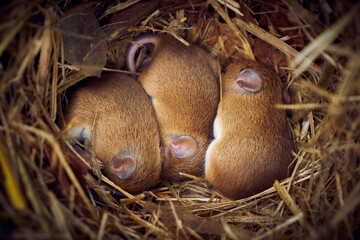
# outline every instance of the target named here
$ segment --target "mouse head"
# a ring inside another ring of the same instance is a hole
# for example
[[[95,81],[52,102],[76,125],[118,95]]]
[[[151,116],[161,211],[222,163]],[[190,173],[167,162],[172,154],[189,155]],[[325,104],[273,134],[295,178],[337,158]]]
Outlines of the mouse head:
[[[71,134],[75,137],[76,141],[82,145],[78,145],[74,140],[72,143],[76,151],[91,165],[93,165],[92,157],[95,161],[96,159],[96,163],[100,169],[105,170],[118,178],[116,181],[121,180],[126,180],[130,178],[136,168],[136,162],[135,158],[139,157],[132,153],[133,151],[125,148],[125,149],[119,151],[122,147],[113,143],[116,141],[116,136],[109,136],[104,136],[104,133],[110,133],[109,135],[113,132],[101,128],[107,124],[102,124],[99,121],[99,127],[98,131],[102,133],[95,136],[103,140],[95,141],[95,144],[91,144],[91,131],[89,125],[81,125],[70,129]],[[110,143],[105,139],[113,139],[114,142]],[[95,153],[90,152],[92,147]]]
[[[248,98],[252,100],[259,99],[267,101],[272,101],[280,97],[280,101],[275,101],[281,103],[281,93],[282,85],[281,81],[275,72],[266,66],[257,62],[249,60],[242,60],[231,64],[227,67],[222,79],[222,84],[224,92],[225,91],[233,92],[234,94],[241,95]]]
[[[136,192],[140,192],[148,188],[147,184],[153,184],[159,178],[160,168],[160,150],[158,146],[141,143],[144,140],[137,139],[133,140],[129,135],[127,139],[118,134],[113,134],[113,132],[126,132],[126,129],[116,131],[115,126],[111,126],[113,131],[107,128],[108,125],[101,122],[100,117],[92,133],[90,130],[90,125],[87,124],[72,128],[70,131],[77,140],[72,142],[74,148],[90,165],[97,164],[102,173],[117,185],[132,193]],[[145,163],[151,161],[151,165]],[[151,171],[151,175],[146,173]],[[150,141],[145,139],[144,141]]]

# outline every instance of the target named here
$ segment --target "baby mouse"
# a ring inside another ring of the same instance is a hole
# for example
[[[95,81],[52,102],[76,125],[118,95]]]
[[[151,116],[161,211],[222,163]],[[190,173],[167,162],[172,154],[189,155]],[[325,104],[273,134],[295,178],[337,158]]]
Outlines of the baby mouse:
[[[218,71],[217,61],[202,49],[194,45],[187,46],[171,36],[156,35],[146,34],[133,40],[141,45],[145,45],[149,44],[154,46],[151,62],[140,75],[139,79],[148,95],[151,97],[159,124],[163,145],[162,149],[163,165],[161,177],[167,180],[180,181],[187,178],[180,175],[179,172],[195,175],[202,175],[203,173],[205,152],[212,134],[212,124],[215,117],[217,105],[219,100]],[[135,54],[140,47],[139,45],[131,44],[128,49],[126,60],[127,64],[129,70],[135,72]]]
[[[284,110],[277,109],[274,105],[282,103],[282,83],[279,77],[268,67],[256,61],[244,60],[229,65],[222,76],[222,97],[219,104],[217,115],[214,122],[214,139],[207,150],[205,160],[205,177],[217,190],[225,196],[234,199],[238,199],[250,196],[264,190],[272,185],[276,179],[281,180],[289,174],[289,165],[292,160],[293,143]]]
[[[123,189],[131,193],[139,193],[152,187],[159,182],[161,167],[160,144],[160,133],[155,114],[150,100],[140,83],[125,74],[115,73],[103,74],[101,78],[93,78],[80,83],[80,86],[69,96],[69,103],[64,113],[65,121],[68,122],[73,118],[77,118],[78,124],[69,130],[77,140],[85,146],[85,149],[80,148],[74,140],[72,143],[79,154],[91,164],[91,153],[88,149],[92,147],[95,157],[103,174]]]

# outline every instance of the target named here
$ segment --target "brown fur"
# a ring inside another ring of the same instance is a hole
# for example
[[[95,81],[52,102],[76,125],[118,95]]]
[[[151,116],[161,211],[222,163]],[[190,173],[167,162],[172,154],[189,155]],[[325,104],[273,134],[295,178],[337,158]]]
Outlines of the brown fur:
[[[159,180],[161,168],[160,147],[160,136],[155,114],[150,100],[140,84],[135,80],[123,74],[104,74],[101,78],[97,78],[86,80],[84,85],[75,90],[69,99],[69,105],[66,110],[64,119],[68,122],[75,117],[79,120],[79,125],[85,124],[91,127],[95,121],[94,129],[91,137],[94,141],[92,145],[95,154],[104,164],[104,174],[116,184],[131,193],[137,193],[148,189],[156,184]],[[111,163],[115,156],[120,156],[123,155],[131,155],[136,161],[136,168],[130,178],[126,180],[121,180],[110,170]]]
[[[162,178],[170,180],[182,180],[186,177],[179,176],[179,172],[184,172],[189,174],[198,175],[203,174],[204,158],[205,152],[212,134],[212,123],[214,119],[219,98],[218,76],[217,61],[199,47],[192,45],[188,47],[172,37],[167,37],[158,35],[158,39],[155,48],[151,63],[140,76],[139,79],[147,93],[154,98],[153,105],[155,109],[161,132],[163,142],[167,151],[172,138],[177,136],[188,135],[193,137],[198,142],[198,148],[194,156],[182,159],[175,158],[168,150],[166,154],[168,159],[162,172]]]
[[[244,60],[237,63],[230,64],[222,78],[223,93],[216,118],[216,122],[220,128],[219,135],[210,146],[206,156],[206,178],[219,192],[232,199],[237,199],[249,196],[264,190],[272,185],[276,179],[280,180],[286,177],[289,172],[288,167],[292,159],[291,152],[293,145],[284,110],[276,109],[274,105],[282,102],[282,83],[280,79],[272,70],[261,64],[253,61]],[[263,88],[257,93],[248,92],[243,95],[235,91],[236,87],[235,77],[241,69],[251,68],[256,71],[263,80]]]

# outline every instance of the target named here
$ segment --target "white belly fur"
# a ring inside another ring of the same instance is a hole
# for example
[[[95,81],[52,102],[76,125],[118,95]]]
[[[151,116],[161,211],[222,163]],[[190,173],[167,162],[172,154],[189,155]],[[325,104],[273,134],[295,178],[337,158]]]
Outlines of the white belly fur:
[[[210,144],[206,152],[205,157],[205,176],[208,168],[210,164],[210,156],[212,152],[212,150],[216,145],[219,141],[221,137],[221,129],[220,118],[218,117],[216,117],[214,121],[213,128],[214,135],[214,139]]]

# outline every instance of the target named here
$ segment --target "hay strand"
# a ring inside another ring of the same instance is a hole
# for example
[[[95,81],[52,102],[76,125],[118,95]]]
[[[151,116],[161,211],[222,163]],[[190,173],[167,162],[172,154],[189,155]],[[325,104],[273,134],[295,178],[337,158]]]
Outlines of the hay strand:
[[[37,135],[47,140],[53,147],[54,152],[57,156],[63,166],[69,177],[72,181],[75,187],[78,191],[84,202],[87,206],[90,213],[93,218],[96,220],[97,216],[93,207],[91,204],[77,179],[68,163],[64,156],[58,143],[54,137],[48,133],[39,129],[19,123],[12,123],[15,127],[19,128]]]
[[[5,185],[5,189],[10,199],[12,206],[17,210],[24,210],[27,208],[24,196],[20,190],[19,185],[16,180],[7,160],[3,152],[3,148],[1,144],[0,147],[0,161],[1,167],[3,171],[5,179],[4,183]]]
[[[360,107],[360,84],[359,17],[357,13],[360,5],[352,1],[237,1],[213,0],[175,1],[169,0],[147,1],[130,0],[120,3],[93,1],[83,3],[104,35],[93,45],[108,48],[106,65],[99,70],[106,72],[117,72],[139,75],[126,70],[124,58],[127,44],[142,33],[155,33],[172,35],[186,45],[196,44],[218,58],[220,75],[228,63],[245,57],[256,59],[272,67],[286,84],[291,96],[291,103],[275,106],[287,111],[296,149],[293,153],[293,169],[288,178],[275,182],[272,187],[247,198],[234,201],[226,198],[210,187],[203,177],[184,174],[189,179],[180,183],[161,182],[154,188],[136,195],[129,194],[93,168],[74,149],[64,135],[75,122],[65,125],[61,107],[67,106],[67,93],[87,76],[79,72],[84,67],[81,63],[72,64],[66,60],[69,48],[62,40],[62,34],[67,33],[61,26],[61,20],[69,12],[78,10],[77,1],[37,1],[34,5],[16,0],[3,4],[0,31],[0,149],[0,220],[2,238],[45,239],[261,239],[358,239],[360,231]],[[92,170],[81,175],[73,163],[77,159]],[[88,59],[96,50],[91,48],[82,58]],[[89,36],[78,32],[76,36]]]
[[[324,51],[328,46],[338,35],[352,20],[356,13],[358,13],[359,5],[357,5],[346,14],[342,18],[337,21],[338,22],[321,34],[313,41],[301,51],[301,54],[298,54],[296,58],[290,63],[290,67],[296,69],[293,74],[295,78],[300,74],[317,58],[320,53]],[[306,56],[309,59],[305,59]]]

